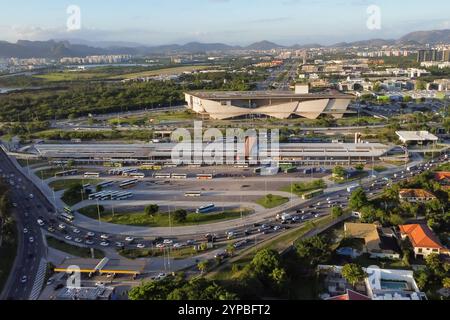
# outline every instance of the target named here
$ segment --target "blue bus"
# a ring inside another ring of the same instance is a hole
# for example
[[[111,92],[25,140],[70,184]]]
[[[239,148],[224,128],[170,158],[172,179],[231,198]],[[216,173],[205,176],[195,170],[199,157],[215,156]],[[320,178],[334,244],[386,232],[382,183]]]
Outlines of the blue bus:
[[[214,204],[210,204],[205,206],[199,207],[196,211],[196,213],[208,213],[214,210],[215,209],[215,205]]]

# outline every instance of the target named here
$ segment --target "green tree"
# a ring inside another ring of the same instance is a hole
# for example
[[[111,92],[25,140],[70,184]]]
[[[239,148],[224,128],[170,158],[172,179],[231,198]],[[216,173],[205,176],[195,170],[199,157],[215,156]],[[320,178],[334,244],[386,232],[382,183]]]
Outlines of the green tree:
[[[267,276],[275,269],[281,267],[280,257],[278,252],[274,250],[264,249],[257,252],[252,261],[251,265],[254,271],[258,275]]]
[[[187,216],[188,214],[186,210],[182,209],[179,209],[174,212],[174,220],[179,223],[182,223],[186,221],[187,220]]]
[[[204,260],[204,261],[199,262],[197,266],[199,270],[201,273],[202,274],[203,274],[208,270],[209,266],[209,262],[208,260]]]
[[[414,273],[414,277],[419,288],[419,289],[423,290],[427,287],[429,280],[429,275],[427,271],[423,269],[420,269],[415,272]]]
[[[442,282],[442,286],[447,289],[450,289],[450,277],[447,277],[443,279]]]
[[[335,206],[334,208],[333,206],[332,212],[332,216],[337,219],[343,216],[344,212],[342,208],[340,207]]]
[[[443,262],[440,259],[438,254],[431,254],[425,258],[426,263],[428,270],[437,277],[439,278],[443,278],[444,277],[446,273]]]
[[[369,204],[369,202],[367,196],[363,188],[357,188],[351,195],[349,201],[349,205],[350,209],[354,210],[358,210]]]
[[[325,237],[320,236],[316,236],[301,241],[296,244],[296,251],[297,255],[303,262],[311,267],[314,267],[321,263],[323,263],[327,261],[331,254],[331,252],[329,244]]]
[[[353,264],[347,264],[343,266],[342,271],[342,276],[355,288],[356,284],[362,281],[366,278],[367,275],[360,265],[352,263]]]
[[[145,214],[149,216],[152,216],[159,212],[159,206],[155,204],[154,204],[147,206],[144,210]]]
[[[346,172],[344,168],[340,166],[336,166],[335,168],[334,166],[333,173],[332,171],[334,177],[341,179],[345,178]]]

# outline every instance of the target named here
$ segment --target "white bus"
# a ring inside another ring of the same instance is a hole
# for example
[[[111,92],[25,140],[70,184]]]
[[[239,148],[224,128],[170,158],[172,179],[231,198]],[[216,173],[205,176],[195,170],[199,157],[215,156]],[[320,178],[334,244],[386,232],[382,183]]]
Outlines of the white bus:
[[[135,173],[130,173],[129,176],[130,177],[141,179],[144,179],[145,178],[145,174],[143,173],[133,172]]]
[[[87,172],[85,173],[84,174],[84,178],[98,178],[100,177],[100,173],[91,172]]]
[[[202,193],[200,192],[186,192],[185,195],[185,197],[201,197],[202,195]]]
[[[166,173],[156,173],[158,174],[154,174],[154,178],[157,179],[170,179],[171,175],[172,174]]]
[[[63,212],[59,214],[58,218],[67,222],[73,222],[75,218],[72,214],[64,212]]]
[[[120,200],[125,200],[129,199],[133,197],[133,193],[129,192],[125,192],[127,193],[124,193],[116,198],[118,199],[116,200],[122,201]]]
[[[187,178],[187,174],[176,174],[172,173],[171,175],[171,179],[180,180],[186,180]]]
[[[96,186],[103,188],[106,188],[112,186],[114,183],[114,181],[108,181],[100,183]]]
[[[127,180],[120,184],[119,187],[123,189],[126,189],[134,187],[138,182],[138,179],[130,179],[132,180]]]

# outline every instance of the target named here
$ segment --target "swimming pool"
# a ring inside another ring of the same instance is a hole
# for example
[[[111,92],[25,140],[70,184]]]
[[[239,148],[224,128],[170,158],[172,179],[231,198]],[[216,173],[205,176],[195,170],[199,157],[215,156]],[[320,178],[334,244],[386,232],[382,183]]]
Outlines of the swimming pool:
[[[401,281],[395,281],[385,280],[381,280],[381,289],[384,290],[406,290],[408,289],[408,285],[407,282]]]

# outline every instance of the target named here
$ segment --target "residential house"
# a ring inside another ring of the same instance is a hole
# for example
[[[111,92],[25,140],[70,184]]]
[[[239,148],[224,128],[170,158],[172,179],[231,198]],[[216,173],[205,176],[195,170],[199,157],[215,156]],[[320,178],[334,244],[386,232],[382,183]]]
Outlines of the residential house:
[[[425,258],[432,254],[444,254],[449,255],[450,253],[448,249],[443,246],[438,238],[428,226],[424,224],[412,224],[408,225],[401,225],[400,227],[401,237],[404,239],[408,238],[410,241],[414,249],[415,257],[421,256]]]
[[[423,189],[401,189],[399,193],[399,197],[401,201],[403,201],[413,203],[422,203],[430,201],[436,199],[436,197],[431,193]]]
[[[345,223],[344,228],[345,237],[364,240],[364,252],[370,254],[370,258],[400,259],[400,249],[394,234],[393,232],[384,233],[383,229],[374,224],[354,223]]]
[[[325,276],[324,284],[327,291],[321,295],[322,299],[327,300],[338,300],[336,301],[350,300],[414,300],[418,301],[423,300],[427,300],[425,293],[421,292],[416,283],[414,277],[414,272],[409,270],[398,270],[382,269],[376,266],[362,269],[366,272],[366,278],[353,288],[342,276],[342,266],[318,265],[318,272]]]

